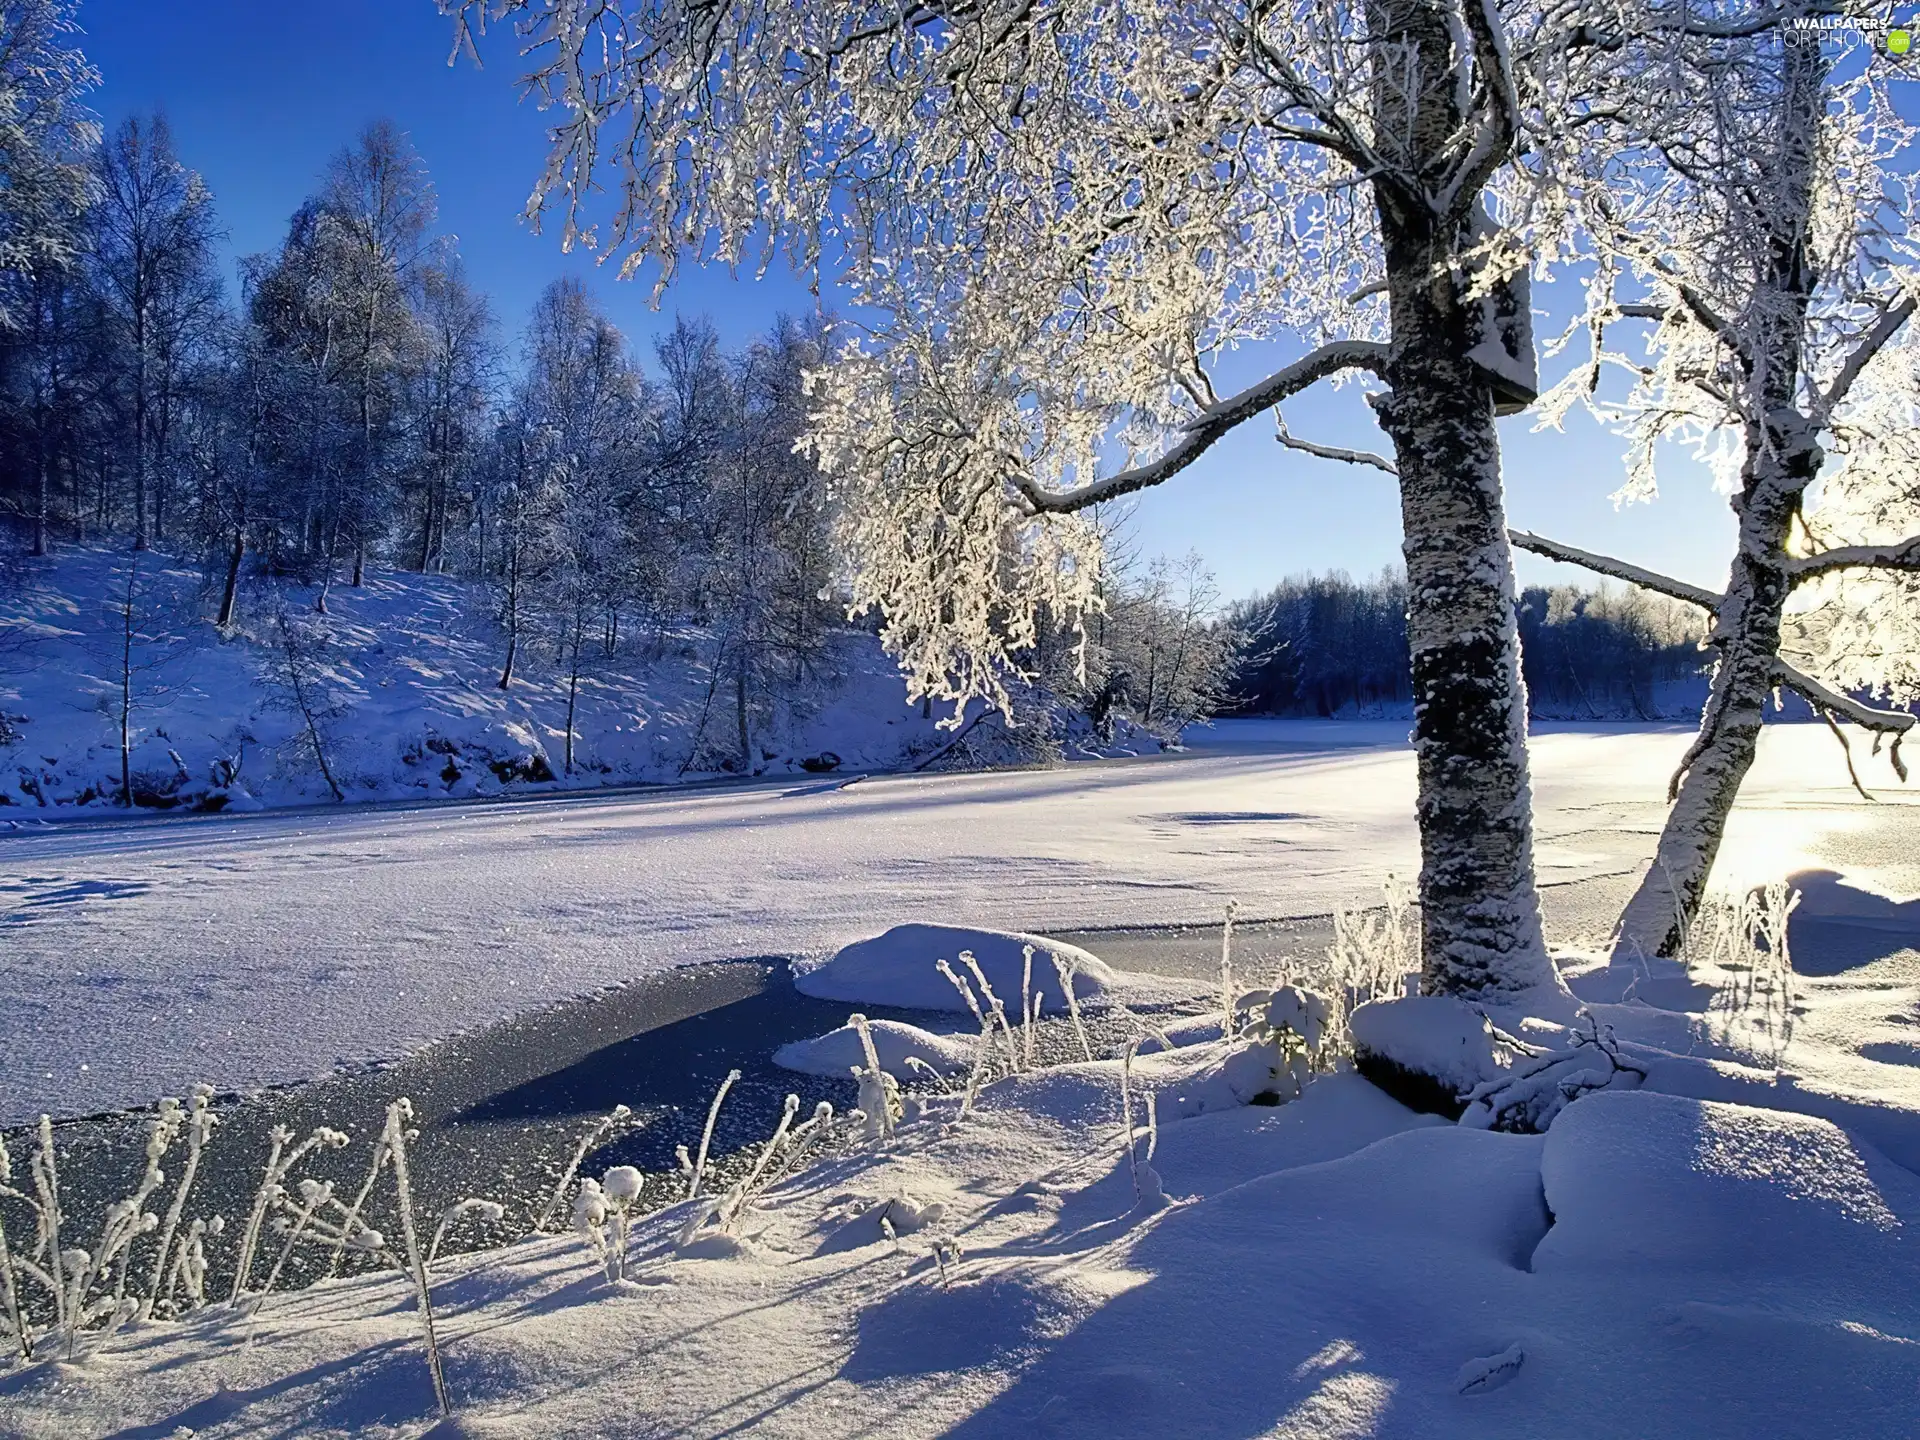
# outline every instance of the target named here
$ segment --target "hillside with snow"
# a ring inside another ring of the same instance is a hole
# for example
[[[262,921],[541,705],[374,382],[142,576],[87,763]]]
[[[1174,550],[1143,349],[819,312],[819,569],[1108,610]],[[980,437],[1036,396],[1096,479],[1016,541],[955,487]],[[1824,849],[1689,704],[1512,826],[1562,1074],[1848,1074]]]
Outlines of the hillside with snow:
[[[584,654],[573,719],[574,763],[566,767],[570,675],[554,653],[524,643],[511,687],[498,687],[506,645],[487,587],[465,580],[370,570],[363,586],[333,585],[324,617],[314,613],[315,587],[261,578],[245,588],[236,625],[223,634],[208,619],[215,608],[199,569],[154,551],[141,556],[136,573],[129,550],[70,546],[50,560],[16,560],[0,589],[0,805],[26,810],[120,804],[122,708],[126,711],[134,804],[147,809],[244,809],[331,800],[321,758],[347,801],[454,799],[617,784],[670,783],[739,771],[736,715],[725,678],[710,673],[711,636],[679,625],[616,637],[611,654],[598,636]],[[871,633],[847,629],[832,637],[823,666],[788,685],[753,734],[758,774],[895,770],[930,755],[947,737],[916,704]]]

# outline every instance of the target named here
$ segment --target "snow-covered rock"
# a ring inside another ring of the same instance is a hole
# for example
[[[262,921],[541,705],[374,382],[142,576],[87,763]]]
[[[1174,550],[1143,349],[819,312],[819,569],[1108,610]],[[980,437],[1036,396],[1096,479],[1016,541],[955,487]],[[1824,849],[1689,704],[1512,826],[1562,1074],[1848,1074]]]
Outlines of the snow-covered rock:
[[[1810,1116],[1639,1091],[1597,1093],[1568,1107],[1546,1135],[1542,1163],[1544,1193],[1557,1221],[1535,1253],[1537,1272],[1621,1274],[1625,1269],[1736,1276],[1757,1290],[1806,1284],[1845,1297],[1857,1320],[1912,1336],[1920,1316],[1920,1248],[1912,1238],[1920,1216],[1920,1180],[1828,1121]]]
[[[942,1077],[963,1072],[972,1064],[975,1038],[940,1035],[903,1022],[878,1019],[869,1021],[867,1026],[881,1069],[901,1081],[913,1080],[919,1067],[909,1065],[909,1059],[918,1060]],[[779,1048],[772,1057],[777,1066],[804,1074],[844,1078],[852,1068],[866,1066],[865,1051],[856,1027],[848,1024],[813,1038],[792,1042]]]
[[[965,1001],[937,966],[941,959],[978,991],[970,971],[960,960],[961,951],[970,951],[1012,1022],[1019,1018],[1026,967],[1025,947],[1032,946],[1031,987],[1042,998],[1043,1014],[1064,1015],[1067,1006],[1050,953],[1074,967],[1074,996],[1083,1003],[1101,999],[1120,982],[1115,971],[1084,949],[1035,935],[937,924],[898,925],[878,936],[848,945],[826,960],[809,968],[796,967],[795,984],[801,993],[824,999],[915,1009],[965,1012]]]
[[[1504,1066],[1486,1018],[1460,999],[1444,996],[1412,996],[1396,1000],[1371,1002],[1358,1007],[1348,1019],[1356,1070],[1413,1109],[1457,1117],[1464,1107],[1462,1097],[1482,1083],[1496,1078]]]
[[[1174,1113],[1184,1118],[1255,1103],[1260,1098],[1273,1096],[1277,1077],[1274,1069],[1275,1051],[1271,1044],[1248,1041],[1234,1046],[1179,1088],[1175,1097]]]

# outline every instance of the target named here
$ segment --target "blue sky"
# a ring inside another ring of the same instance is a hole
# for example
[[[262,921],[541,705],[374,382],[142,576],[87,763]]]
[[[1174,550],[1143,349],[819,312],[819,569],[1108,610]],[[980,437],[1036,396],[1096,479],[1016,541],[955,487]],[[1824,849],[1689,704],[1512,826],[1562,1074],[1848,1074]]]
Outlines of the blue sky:
[[[656,314],[648,307],[649,282],[619,283],[585,257],[563,255],[554,236],[535,236],[517,219],[544,155],[543,116],[518,100],[511,55],[496,45],[485,71],[446,63],[451,33],[431,0],[327,0],[323,3],[262,3],[258,0],[82,0],[83,47],[104,75],[93,106],[110,125],[129,115],[164,108],[185,161],[207,177],[235,256],[271,249],[331,155],[372,119],[388,116],[409,133],[436,180],[443,228],[457,236],[475,283],[489,293],[507,334],[517,332],[540,289],[563,272],[588,278],[622,327],[643,346],[679,312],[710,314],[725,341],[737,343],[765,328],[777,312],[812,308],[807,289],[786,272],[757,281],[716,270],[685,269]],[[1215,448],[1202,462],[1139,502],[1135,521],[1143,553],[1201,552],[1229,597],[1265,588],[1289,573],[1336,568],[1364,575],[1398,560],[1398,497],[1388,476],[1282,451],[1266,425],[1254,422]],[[1511,523],[1712,585],[1722,580],[1735,533],[1731,514],[1702,471],[1676,460],[1658,503],[1615,509],[1608,497],[1620,484],[1620,446],[1579,417],[1565,434],[1533,434],[1525,416],[1501,422]],[[1374,449],[1383,443],[1354,390],[1310,395],[1287,407],[1290,428],[1309,439]],[[1248,351],[1234,358],[1222,388],[1251,380],[1289,357]],[[1576,572],[1521,556],[1523,582],[1582,579]]]

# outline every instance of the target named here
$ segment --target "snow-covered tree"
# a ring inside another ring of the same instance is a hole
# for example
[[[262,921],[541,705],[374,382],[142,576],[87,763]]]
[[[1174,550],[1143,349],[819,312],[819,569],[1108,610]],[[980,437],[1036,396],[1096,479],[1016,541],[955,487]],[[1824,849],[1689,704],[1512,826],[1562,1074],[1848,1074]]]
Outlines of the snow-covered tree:
[[[815,673],[822,656],[821,593],[833,578],[833,553],[821,477],[811,460],[797,449],[806,428],[805,373],[822,358],[818,331],[783,320],[737,359],[733,379],[737,407],[711,476],[704,506],[712,541],[704,589],[726,636],[714,663],[730,677],[735,732],[742,770],[761,768],[753,737],[763,721],[771,721],[774,695],[797,692]]]
[[[780,239],[803,266],[842,277],[868,329],[817,381],[814,451],[835,482],[845,538],[859,559],[855,601],[884,612],[886,635],[917,691],[997,700],[1044,617],[1079,618],[1094,604],[1100,555],[1086,508],[1173,478],[1229,431],[1321,380],[1363,376],[1399,462],[1417,715],[1425,985],[1499,1000],[1556,982],[1540,933],[1518,652],[1494,417],[1533,398],[1523,265],[1487,188],[1513,154],[1521,120],[1506,6],[1405,1],[990,0],[963,6],[845,1],[799,6],[691,0],[613,7],[591,0],[441,0],[465,46],[482,43],[483,20],[513,21],[532,67],[529,90],[561,113],[531,211],[563,198],[565,237],[670,275],[682,255],[762,263]],[[1228,348],[1269,340],[1305,354],[1236,394],[1215,393],[1214,364]],[[1575,4],[1517,16],[1530,44],[1558,44],[1593,16]],[[618,202],[609,218],[592,213],[608,171]]]
[[[1188,723],[1215,713],[1224,699],[1238,653],[1239,633],[1214,615],[1220,592],[1199,554],[1191,552],[1177,560],[1163,556],[1109,576],[1112,582],[1093,626],[1098,665],[1089,663],[1089,716],[1104,730],[1120,715],[1131,717],[1150,733],[1169,741],[1176,738]]]
[[[86,218],[90,250],[87,273],[99,306],[124,434],[117,437],[133,481],[134,544],[143,550],[152,535],[165,536],[173,428],[192,366],[219,322],[223,296],[214,255],[216,228],[211,195],[199,176],[180,162],[165,118],[126,119],[97,152],[94,168],[94,200]]]
[[[1783,645],[1795,663],[1845,692],[1865,692],[1908,709],[1920,701],[1920,330],[1908,328],[1866,368],[1845,411],[1832,423],[1833,446],[1841,462],[1822,474],[1813,505],[1803,514],[1808,549],[1792,561],[1802,585]],[[1906,717],[1887,716],[1889,731]]]
[[[319,198],[319,238],[338,353],[339,382],[349,398],[357,438],[349,484],[341,496],[337,517],[353,556],[352,585],[360,586],[369,546],[381,536],[399,463],[399,420],[407,376],[419,363],[423,339],[414,301],[435,256],[437,199],[423,162],[408,137],[387,120],[375,122],[330,162]]]
[[[98,140],[98,127],[81,105],[99,77],[72,40],[78,32],[75,0],[0,0],[0,328],[16,324],[16,286],[49,269],[71,266],[81,246],[80,219],[89,197],[88,155]]]
[[[417,528],[411,560],[422,573],[443,573],[459,536],[463,518],[471,509],[471,494],[482,449],[497,359],[494,320],[487,298],[473,289],[457,257],[428,269],[422,280],[419,311],[421,353],[410,404],[417,441],[405,483],[413,495],[406,526]]]
[[[1785,687],[1821,711],[1898,737],[1914,718],[1865,706],[1833,687],[1843,674],[1808,674],[1781,657],[1782,627],[1800,585],[1842,569],[1920,567],[1920,545],[1821,548],[1806,526],[1805,503],[1836,437],[1851,432],[1864,458],[1835,483],[1857,513],[1866,491],[1910,484],[1874,433],[1892,414],[1850,420],[1858,379],[1907,324],[1920,297],[1905,181],[1887,166],[1911,136],[1890,105],[1878,62],[1836,84],[1834,33],[1796,27],[1772,10],[1724,35],[1658,36],[1603,55],[1608,114],[1582,130],[1578,151],[1589,172],[1578,213],[1602,256],[1580,330],[1594,337],[1591,357],[1543,404],[1550,419],[1581,397],[1631,437],[1625,499],[1651,498],[1659,443],[1690,444],[1721,472],[1739,523],[1738,544],[1724,591],[1715,593],[1536,536],[1515,537],[1528,548],[1643,585],[1707,609],[1715,670],[1699,733],[1670,784],[1671,811],[1648,874],[1623,915],[1615,944],[1623,955],[1675,953],[1702,898],[1738,788],[1754,761],[1768,696]],[[1610,348],[1622,326],[1652,325],[1642,358]],[[1631,393],[1610,403],[1600,386],[1608,365],[1627,371]]]

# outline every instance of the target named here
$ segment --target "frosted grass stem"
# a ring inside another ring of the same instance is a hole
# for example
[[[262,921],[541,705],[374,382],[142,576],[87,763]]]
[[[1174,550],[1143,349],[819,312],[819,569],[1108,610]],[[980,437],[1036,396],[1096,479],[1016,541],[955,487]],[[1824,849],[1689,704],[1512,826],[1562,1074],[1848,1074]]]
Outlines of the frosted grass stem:
[[[567,1191],[587,1155],[613,1131],[630,1120],[633,1111],[626,1104],[619,1104],[606,1116],[590,1127],[577,1146],[570,1161],[532,1227],[535,1234],[543,1233],[554,1213],[562,1206]]]
[[[1081,1046],[1085,1060],[1091,1062],[1094,1057],[1078,1004],[1075,986],[1076,967],[1073,962],[1064,958],[1057,952],[1049,952],[1065,997],[1074,1030]]]
[[[706,1168],[711,1140],[722,1104],[732,1086],[742,1077],[739,1069],[732,1069],[718,1089],[709,1109],[699,1147],[697,1160],[692,1170],[687,1199],[697,1198]]]
[[[385,1139],[391,1151],[398,1195],[398,1203],[407,1266],[415,1289],[434,1394],[443,1417],[452,1413],[438,1349],[429,1285],[423,1255],[418,1243],[406,1149],[406,1123],[413,1116],[410,1101],[402,1096],[388,1107]]]

